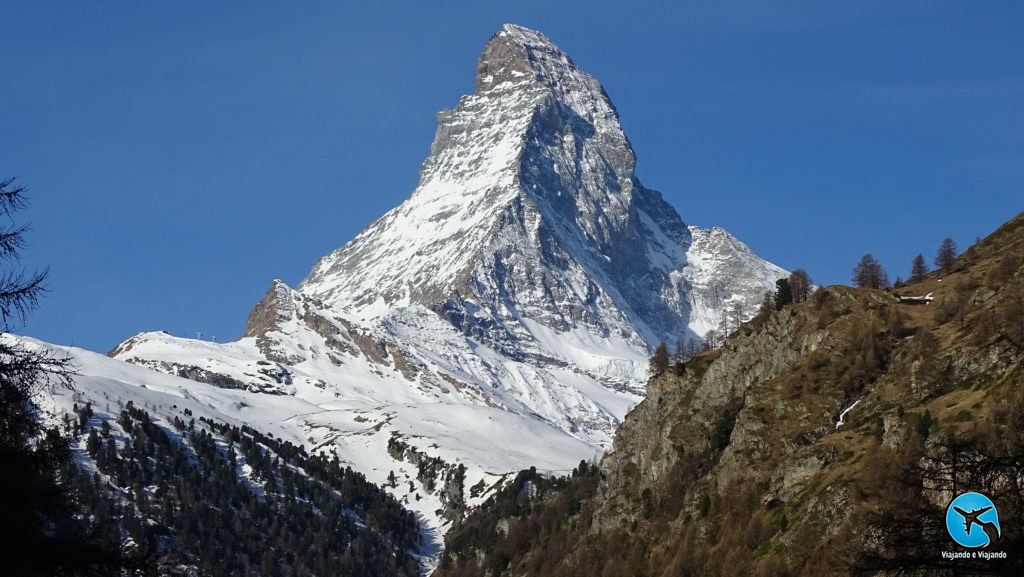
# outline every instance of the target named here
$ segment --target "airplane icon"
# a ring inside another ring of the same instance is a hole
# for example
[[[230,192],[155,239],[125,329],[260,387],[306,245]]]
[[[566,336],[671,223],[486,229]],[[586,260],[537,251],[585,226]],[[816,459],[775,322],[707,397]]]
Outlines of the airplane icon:
[[[976,524],[984,531],[989,538],[989,542],[993,542],[1000,537],[1000,530],[994,522],[978,520],[980,516],[993,508],[992,506],[985,507],[968,512],[954,505],[953,509],[964,518],[964,523],[967,535],[970,535],[972,526]]]

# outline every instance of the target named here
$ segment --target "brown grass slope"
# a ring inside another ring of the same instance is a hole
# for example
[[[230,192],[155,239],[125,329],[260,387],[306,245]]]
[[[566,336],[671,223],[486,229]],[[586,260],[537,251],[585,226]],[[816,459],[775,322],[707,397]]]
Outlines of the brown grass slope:
[[[570,479],[544,484],[526,475],[454,529],[438,575],[443,577],[517,575],[555,576],[880,575],[1024,574],[1024,386],[1024,215],[1020,215],[965,252],[948,275],[935,274],[886,292],[837,286],[822,289],[806,302],[752,320],[730,336],[725,345],[651,379],[646,399],[628,416],[617,434],[614,449],[593,471],[584,467]],[[940,553],[959,549],[945,532],[944,513],[950,498],[969,489],[991,496],[1000,510],[1004,535],[987,550],[1007,552],[1007,560],[945,561]],[[930,305],[901,304],[896,296],[929,294],[937,299]]]

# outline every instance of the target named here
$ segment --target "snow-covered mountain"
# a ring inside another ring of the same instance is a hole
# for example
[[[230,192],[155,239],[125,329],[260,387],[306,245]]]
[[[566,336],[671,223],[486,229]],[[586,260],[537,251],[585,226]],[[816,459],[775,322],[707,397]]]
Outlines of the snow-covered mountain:
[[[657,343],[699,336],[715,326],[735,300],[752,315],[764,294],[787,272],[761,259],[724,230],[689,227],[659,193],[643,187],[634,174],[635,156],[604,88],[541,33],[508,24],[489,40],[478,62],[475,92],[439,115],[437,133],[413,195],[341,248],[320,259],[296,289],[276,280],[249,317],[245,336],[232,343],[212,343],[155,332],[135,335],[111,351],[110,357],[179,377],[164,388],[201,391],[212,399],[215,389],[251,410],[238,409],[239,418],[256,418],[271,430],[281,429],[315,447],[336,451],[370,478],[382,481],[391,470],[406,471],[416,483],[417,463],[435,457],[467,467],[456,488],[434,489],[470,505],[507,472],[528,466],[564,471],[609,447],[615,427],[643,394],[649,352]],[[438,524],[443,522],[436,499],[409,503]],[[154,379],[151,370],[116,368],[123,381]],[[90,358],[85,364],[100,373],[115,368]]]
[[[537,353],[531,322],[560,333],[579,327],[601,338],[621,339],[640,348],[686,336],[718,317],[723,301],[737,297],[757,303],[766,284],[771,285],[784,272],[753,256],[744,246],[719,230],[689,229],[658,193],[643,187],[634,174],[635,155],[619,123],[617,113],[600,84],[541,33],[507,24],[486,46],[478,64],[475,94],[463,97],[456,109],[441,112],[431,155],[422,167],[420,184],[409,199],[370,226],[352,241],[319,261],[298,289],[332,308],[370,317],[416,303],[430,308],[467,333],[475,333],[509,354]]]

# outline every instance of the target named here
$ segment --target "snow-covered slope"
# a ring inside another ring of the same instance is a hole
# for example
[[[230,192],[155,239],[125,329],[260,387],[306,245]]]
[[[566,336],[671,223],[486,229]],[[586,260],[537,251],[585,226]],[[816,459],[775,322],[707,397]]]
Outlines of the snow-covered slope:
[[[444,529],[450,521],[446,510],[453,501],[472,507],[482,502],[505,477],[507,472],[535,466],[542,470],[567,471],[578,465],[581,455],[594,456],[592,447],[535,418],[482,403],[453,403],[431,402],[411,393],[405,401],[382,405],[366,400],[337,396],[329,389],[310,394],[298,383],[294,394],[274,395],[201,383],[77,348],[58,347],[22,337],[24,346],[48,350],[53,357],[70,359],[77,373],[71,390],[56,385],[39,397],[42,410],[56,421],[75,404],[91,403],[97,413],[114,419],[129,401],[149,412],[156,419],[169,422],[187,409],[192,415],[234,425],[247,425],[258,431],[318,451],[336,452],[342,461],[384,487],[422,518],[425,535],[423,562],[428,569],[440,547]],[[425,458],[440,458],[443,462],[465,466],[458,487],[423,476],[419,462],[394,456],[387,446],[395,439],[409,444]],[[147,347],[170,349],[194,349],[193,363],[210,356],[197,341],[173,344],[173,337],[159,333],[149,335]],[[244,352],[246,342],[226,346]]]
[[[719,226],[708,229],[690,226],[692,242],[687,251],[687,265],[680,272],[690,290],[687,297],[692,312],[689,322],[690,329],[701,335],[718,327],[731,302],[741,302],[750,317],[754,311],[752,305],[761,302],[766,291],[775,289],[776,280],[788,276],[786,272],[754,254],[748,247]]]
[[[114,358],[216,387],[175,379],[165,386],[186,392],[193,386],[212,402],[245,402],[236,418],[268,419],[310,445],[335,447],[366,474],[410,467],[421,453],[470,467],[465,487],[524,466],[565,471],[609,446],[615,427],[643,393],[649,351],[659,342],[698,336],[717,325],[728,304],[737,300],[752,315],[763,295],[785,271],[759,258],[727,232],[688,227],[661,195],[642,186],[634,174],[635,157],[614,108],[600,84],[541,33],[507,24],[486,45],[477,66],[476,91],[439,116],[436,136],[413,195],[345,245],[319,261],[295,290],[277,280],[250,315],[245,335],[234,343],[216,344],[149,332],[133,336],[110,353]],[[97,378],[86,378],[83,388],[102,381],[103,370],[114,370],[127,395],[153,372],[131,373],[120,363],[106,364],[89,357]]]
[[[608,433],[639,395],[628,392],[635,386],[630,377],[642,360],[622,341],[617,348],[595,349],[588,333],[579,331],[558,336],[538,325],[538,338],[548,343],[559,357],[510,359],[488,345],[466,335],[432,311],[418,304],[392,310],[367,324],[325,308],[318,302],[276,281],[250,316],[246,336],[236,342],[219,344],[175,337],[165,333],[141,333],[122,343],[109,354],[114,357],[157,370],[223,387],[298,397],[333,408],[361,409],[429,404],[483,406],[535,419],[587,447],[608,446]]]

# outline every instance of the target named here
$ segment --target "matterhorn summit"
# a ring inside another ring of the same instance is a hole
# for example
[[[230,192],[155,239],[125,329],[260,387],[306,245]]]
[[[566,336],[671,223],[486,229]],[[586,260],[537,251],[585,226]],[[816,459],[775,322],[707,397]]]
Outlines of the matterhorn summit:
[[[331,451],[375,482],[382,483],[437,527],[485,497],[509,472],[532,466],[565,471],[609,448],[615,427],[643,394],[649,354],[659,342],[701,337],[738,303],[752,316],[763,295],[787,272],[763,260],[724,230],[689,227],[659,193],[644,187],[634,173],[636,157],[604,88],[541,32],[506,24],[487,42],[477,64],[475,91],[438,115],[438,128],[415,191],[403,202],[342,247],[317,261],[309,275],[294,288],[277,280],[249,316],[244,336],[232,343],[210,343],[157,332],[136,334],[109,353],[114,359],[80,359],[86,382],[101,382],[107,399],[156,371],[164,374],[150,382],[148,399],[164,390],[172,397],[151,406],[177,406],[181,398],[204,403],[221,416],[298,440],[315,451]],[[114,370],[115,359],[138,365]],[[437,462],[451,465],[439,474]]]
[[[703,284],[715,270],[687,273],[691,231],[659,194],[643,187],[634,174],[635,156],[612,104],[598,81],[577,67],[564,52],[539,32],[507,24],[486,45],[477,66],[476,93],[463,98],[455,109],[440,113],[437,133],[419,183],[411,197],[340,249],[320,260],[298,289],[332,307],[360,315],[373,316],[416,303],[432,309],[467,334],[476,335],[509,354],[556,352],[535,349],[539,329],[557,334],[583,329],[589,338],[610,339],[644,350],[663,340],[670,342],[705,331],[706,320],[719,314],[726,299],[739,298],[754,304],[784,271],[762,262],[717,280],[716,295],[692,295],[693,283]]]

